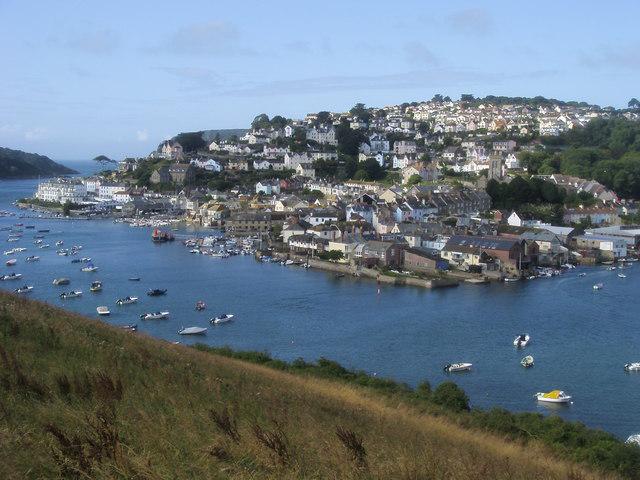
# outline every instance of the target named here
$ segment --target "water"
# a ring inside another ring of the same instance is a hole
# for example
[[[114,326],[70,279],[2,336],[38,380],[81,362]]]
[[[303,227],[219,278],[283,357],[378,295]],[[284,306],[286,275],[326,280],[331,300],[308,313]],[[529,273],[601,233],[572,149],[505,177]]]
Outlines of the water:
[[[0,288],[13,289],[26,283],[36,285],[31,296],[96,318],[96,305],[109,305],[113,314],[103,321],[120,325],[138,323],[140,333],[185,343],[200,342],[237,349],[266,351],[283,360],[329,358],[348,366],[416,385],[424,378],[435,384],[451,378],[467,391],[473,405],[485,408],[500,406],[513,411],[553,412],[572,420],[579,420],[592,427],[603,428],[622,437],[640,431],[640,375],[623,372],[625,362],[640,361],[638,320],[640,264],[626,270],[626,280],[601,267],[577,269],[560,277],[508,284],[472,286],[430,291],[411,287],[382,286],[379,295],[374,281],[339,278],[324,272],[257,262],[248,256],[219,259],[191,254],[179,243],[155,245],[149,240],[150,231],[104,221],[24,220],[24,224],[51,229],[46,240],[53,248],[43,251],[32,245],[34,230],[26,230],[22,240],[2,248],[27,247],[15,267],[0,266],[0,272],[15,271],[24,274],[21,281],[0,282]],[[90,256],[100,269],[97,273],[85,273],[67,257],[56,256],[54,242],[62,238],[66,248],[77,243],[84,246],[80,256]],[[574,405],[553,409],[536,404],[533,393],[560,387],[574,396]],[[10,200],[33,193],[36,181],[0,182],[0,209],[9,208]],[[456,361],[473,362],[473,372],[444,375],[442,365]],[[182,337],[176,334],[180,326],[209,327],[206,337]],[[532,343],[523,351],[516,351],[511,342],[521,331],[531,333]],[[169,309],[171,316],[168,320],[140,321],[140,313]],[[233,322],[212,327],[207,320],[223,312],[237,315]],[[139,304],[117,307],[114,300],[131,294],[140,297]],[[80,299],[59,300],[59,292],[80,289],[85,293]],[[168,288],[168,296],[150,298],[144,293],[151,288]],[[536,358],[535,368],[525,369],[518,363],[528,353]],[[96,295],[89,292],[91,280],[103,280],[104,290]],[[71,278],[71,286],[54,287],[52,279],[63,276]],[[193,306],[198,299],[207,302],[207,311],[197,313]],[[25,263],[21,259],[31,254],[41,256],[41,262]],[[16,218],[3,218],[0,226],[14,224]],[[604,290],[593,291],[593,283],[604,282]],[[131,276],[141,276],[141,282],[127,281]],[[587,277],[577,277],[582,270]]]

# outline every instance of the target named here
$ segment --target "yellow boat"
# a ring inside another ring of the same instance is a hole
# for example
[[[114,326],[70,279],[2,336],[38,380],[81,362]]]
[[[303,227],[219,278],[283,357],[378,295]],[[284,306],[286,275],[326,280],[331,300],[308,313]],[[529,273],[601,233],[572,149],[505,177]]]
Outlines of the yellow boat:
[[[568,395],[563,391],[559,390],[553,390],[547,393],[539,392],[534,395],[538,401],[553,403],[567,403],[571,402],[572,396]]]

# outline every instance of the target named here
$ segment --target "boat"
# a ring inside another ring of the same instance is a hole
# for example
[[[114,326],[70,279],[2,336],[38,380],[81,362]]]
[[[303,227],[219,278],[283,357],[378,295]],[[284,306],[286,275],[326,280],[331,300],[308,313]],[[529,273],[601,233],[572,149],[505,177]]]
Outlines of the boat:
[[[126,331],[135,332],[137,331],[137,324],[131,324],[127,325],[122,325],[117,327],[119,328]]]
[[[634,362],[630,363],[626,363],[624,367],[625,371],[640,371],[640,362]]]
[[[615,266],[611,266],[607,268],[607,270],[612,271],[616,270],[617,267]]]
[[[216,324],[220,324],[228,322],[232,320],[234,316],[233,314],[223,314],[218,316],[211,319],[209,323]]]
[[[102,282],[98,281],[93,281],[90,287],[90,291],[93,292],[97,292],[102,290]]]
[[[468,371],[472,368],[472,363],[455,363],[451,364],[446,364],[443,369],[446,372],[453,372]]]
[[[26,263],[27,262],[33,262],[41,260],[39,256],[29,256],[25,258]]]
[[[6,281],[11,280],[16,280],[21,278],[22,276],[22,274],[18,273],[11,273],[11,274],[0,276],[0,280]]]
[[[520,280],[519,276],[514,278],[504,278],[504,282],[516,282]]]
[[[168,290],[164,289],[151,289],[153,290],[149,290],[147,293],[148,296],[161,296],[166,294]]]
[[[194,326],[190,327],[182,327],[177,333],[181,335],[201,335],[206,334],[207,328],[197,327]]]
[[[534,360],[533,356],[529,355],[522,358],[521,362],[520,362],[523,367],[528,368],[532,367],[534,364]]]
[[[6,261],[6,266],[12,266],[16,265],[17,261],[17,259],[11,259]]]
[[[39,245],[43,243],[43,240],[41,239],[38,239],[34,240],[33,244],[35,245]]]
[[[18,247],[14,249],[16,253],[17,252],[23,252],[27,250],[27,248],[23,247]]]
[[[99,268],[91,264],[81,268],[81,271],[84,272],[96,272],[98,269]]]
[[[626,275],[623,273],[619,273],[616,275],[620,278],[626,278]]]
[[[131,277],[127,280],[132,281],[139,281],[141,280],[140,277]]]
[[[18,252],[17,251],[15,248],[3,252],[5,256],[11,255]]]
[[[32,291],[34,287],[32,286],[25,285],[23,286],[18,288],[13,291],[18,294],[28,293]]]
[[[530,340],[530,338],[529,334],[521,334],[516,337],[513,342],[514,346],[518,347],[519,348],[523,348],[527,346]]]
[[[205,310],[206,306],[205,302],[203,301],[197,301],[195,305],[195,310],[197,311],[201,311]]]
[[[62,299],[78,298],[78,297],[82,296],[82,291],[71,291],[69,292],[65,292],[60,294],[59,297]]]
[[[154,320],[165,319],[169,317],[169,311],[163,311],[161,312],[157,312],[141,314],[140,317],[143,320]]]
[[[586,273],[582,272],[581,274],[580,272],[578,276],[581,277],[585,277],[586,275]]]
[[[75,258],[77,259],[72,259],[71,262],[73,264],[81,263],[81,259],[79,259]]]
[[[27,229],[34,229],[35,227],[35,225],[28,225],[24,227]]]
[[[603,288],[603,283],[598,283],[594,285],[593,284],[593,289],[595,290],[599,290]]]
[[[335,274],[335,278],[342,278],[346,275],[343,273],[337,273],[339,274]]]
[[[538,401],[552,403],[570,403],[572,398],[572,397],[561,390],[554,390],[545,393],[543,392],[537,392],[534,396]]]
[[[89,263],[91,262],[91,258],[89,257],[84,257],[78,260],[81,262],[84,263]]]
[[[106,306],[98,306],[96,309],[98,315],[106,316],[110,315],[110,311],[108,307]]]
[[[50,247],[50,245],[48,244],[43,244],[45,245],[40,245],[39,248],[41,249],[45,249]]]
[[[138,297],[132,296],[126,296],[128,297],[121,298],[116,301],[117,306],[118,305],[127,305],[135,303],[138,301]]]
[[[292,265],[295,263],[294,260],[289,259],[285,261],[285,265],[287,266]]]
[[[68,285],[70,284],[70,280],[67,278],[61,277],[53,280],[53,285]]]
[[[152,241],[158,243],[160,243],[174,240],[174,237],[172,233],[164,231],[161,230],[156,228],[153,232],[152,235]]]
[[[50,231],[50,229],[40,229],[36,231],[39,233],[49,233]]]
[[[57,246],[62,246],[64,243],[64,241],[60,240],[61,241],[56,241],[55,244]]]

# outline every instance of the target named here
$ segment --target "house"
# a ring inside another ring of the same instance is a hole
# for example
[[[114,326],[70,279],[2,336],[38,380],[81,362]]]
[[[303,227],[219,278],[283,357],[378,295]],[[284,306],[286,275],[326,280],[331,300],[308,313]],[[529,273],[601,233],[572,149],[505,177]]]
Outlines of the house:
[[[303,234],[301,235],[293,235],[289,237],[287,242],[290,250],[295,253],[302,254],[313,255],[314,253],[323,252],[329,244],[329,241],[312,234]]]
[[[136,159],[132,158],[125,158],[123,161],[119,162],[118,169],[118,171],[122,173],[126,173],[135,171],[138,165],[138,161]]]
[[[308,232],[318,237],[330,241],[338,240],[341,236],[341,232],[336,225],[322,224],[312,227]]]
[[[402,169],[401,173],[402,175],[402,183],[408,183],[412,176],[416,175],[420,176],[423,181],[432,181],[436,180],[439,176],[439,172],[436,167],[431,165],[425,166],[420,162],[410,165]]]
[[[308,203],[293,195],[279,199],[274,203],[274,210],[277,212],[283,212],[296,210],[302,208],[308,207]]]
[[[221,163],[213,159],[203,160],[195,159],[190,162],[194,167],[201,168],[207,171],[212,172],[220,172],[224,169]]]
[[[281,235],[284,243],[288,243],[289,238],[294,235],[303,235],[307,233],[311,226],[308,222],[301,220],[290,223],[284,225]]]
[[[169,174],[169,167],[165,166],[162,166],[157,169],[153,171],[150,177],[150,182],[154,184],[169,183],[171,182],[171,177]]]
[[[397,169],[402,169],[417,161],[417,155],[413,154],[403,154],[401,155],[395,154],[392,160],[392,168]]]
[[[313,209],[309,214],[304,217],[304,220],[308,222],[313,226],[325,224],[338,222],[339,218],[339,213],[337,209]]]
[[[261,159],[259,160],[253,160],[253,169],[256,170],[267,170],[272,169],[272,165],[270,161],[265,159]]]
[[[612,260],[627,257],[627,243],[624,238],[614,236],[602,235],[592,235],[581,235],[574,238],[575,245],[578,250],[597,250],[602,260]]]
[[[387,242],[371,240],[366,242],[362,251],[362,256],[361,260],[364,265],[370,268],[376,266],[390,268],[397,268],[402,266],[403,250],[401,245],[394,242]]]
[[[417,146],[415,141],[407,140],[399,140],[394,142],[393,151],[397,155],[413,154],[417,152]]]
[[[515,141],[513,140],[508,140],[504,141],[494,141],[492,145],[493,150],[497,152],[511,152],[515,149],[517,145]]]
[[[169,140],[162,143],[160,147],[160,152],[162,157],[168,159],[177,160],[181,160],[184,156],[183,148],[180,143],[170,140]]]
[[[284,164],[286,169],[295,170],[298,165],[303,164],[310,166],[313,162],[313,159],[309,156],[307,152],[303,152],[301,153],[287,153],[284,158]]]
[[[200,221],[203,226],[217,226],[222,225],[224,221],[229,215],[229,211],[226,206],[215,201],[209,201],[200,206],[199,211],[199,215]]]
[[[350,261],[353,259],[355,250],[358,245],[358,241],[357,241],[351,236],[341,236],[334,240],[329,240],[327,248],[328,251],[339,251],[342,253],[344,260]]]
[[[523,225],[523,221],[518,214],[514,211],[513,211],[507,219],[507,224],[511,226],[522,227]]]
[[[193,181],[195,177],[195,172],[193,167],[190,163],[186,164],[180,163],[176,163],[169,166],[168,171],[170,177],[172,182],[182,185],[182,184],[189,183]]]
[[[505,157],[504,164],[507,169],[520,169],[521,166],[519,160],[515,154],[514,153],[510,153]]]
[[[346,207],[346,220],[349,221],[357,219],[361,219],[371,224],[373,221],[373,215],[374,209],[371,205],[364,203],[354,203]]]
[[[312,128],[306,131],[306,136],[307,140],[311,140],[321,144],[327,144],[337,146],[338,143],[337,140],[335,128],[332,126],[330,127],[324,127]]]
[[[284,128],[284,133],[285,137],[290,137],[292,136],[294,132],[294,128],[290,125],[286,125]]]
[[[277,179],[273,180],[264,180],[260,181],[255,184],[255,189],[256,193],[261,194],[267,195],[280,194],[280,181]]]
[[[448,261],[450,265],[463,269],[470,269],[470,267],[481,267],[487,270],[497,270],[507,273],[518,273],[527,268],[536,264],[537,258],[537,244],[528,245],[524,239],[490,236],[478,236],[454,235],[447,242],[441,253],[442,258]]]
[[[542,266],[553,266],[558,267],[566,263],[569,259],[569,249],[563,245],[563,243],[559,236],[547,230],[539,229],[534,230],[529,230],[522,233],[519,238],[529,242],[535,242],[538,246],[538,264]]]
[[[314,179],[315,179],[315,170],[311,165],[313,164],[303,164],[301,163],[296,166],[295,171],[298,176]]]
[[[245,211],[247,212],[238,212],[231,215],[225,226],[226,231],[238,235],[251,235],[259,233],[266,233],[271,231],[272,227],[271,213]]]
[[[236,157],[229,159],[227,165],[227,169],[233,171],[249,171],[250,167],[250,163],[248,159],[244,157]]]
[[[615,225],[620,223],[620,218],[615,208],[599,207],[591,207],[587,208],[566,209],[563,215],[563,222],[567,224],[578,223],[589,218],[592,225],[600,225],[604,224]]]
[[[389,141],[383,136],[379,134],[372,134],[369,138],[370,151],[372,152],[389,153]]]
[[[448,262],[439,258],[441,257],[421,248],[415,248],[409,247],[404,249],[404,255],[403,268],[406,270],[425,273],[432,273],[438,270],[446,270],[448,267]]]

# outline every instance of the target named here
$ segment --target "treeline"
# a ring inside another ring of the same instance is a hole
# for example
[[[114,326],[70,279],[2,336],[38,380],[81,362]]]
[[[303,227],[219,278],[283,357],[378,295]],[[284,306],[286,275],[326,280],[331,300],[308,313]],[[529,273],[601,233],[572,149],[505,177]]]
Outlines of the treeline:
[[[520,156],[521,163],[532,174],[548,175],[558,173],[588,179],[594,179],[621,196],[629,198],[640,198],[640,123],[621,118],[612,119],[595,119],[584,127],[571,130],[554,139],[542,139],[547,145],[546,151],[532,152],[523,152]]]
[[[226,347],[212,347],[197,343],[196,349],[242,360],[297,374],[336,380],[370,389],[416,406],[433,415],[442,415],[467,428],[482,430],[503,436],[511,440],[526,443],[530,441],[543,443],[559,457],[589,464],[603,471],[615,472],[629,479],[640,479],[640,447],[625,444],[611,434],[600,430],[591,429],[578,422],[568,422],[557,416],[547,416],[537,413],[514,413],[498,408],[485,411],[471,408],[466,393],[452,381],[443,381],[433,391],[428,381],[423,381],[414,390],[405,383],[370,375],[360,370],[350,370],[336,362],[323,358],[314,363],[298,359],[290,363],[273,358],[265,352],[239,352]]]

